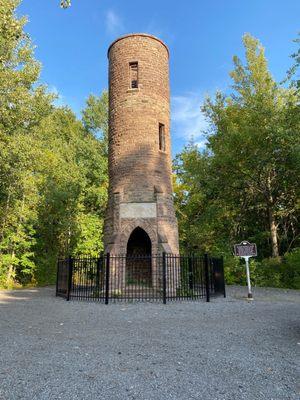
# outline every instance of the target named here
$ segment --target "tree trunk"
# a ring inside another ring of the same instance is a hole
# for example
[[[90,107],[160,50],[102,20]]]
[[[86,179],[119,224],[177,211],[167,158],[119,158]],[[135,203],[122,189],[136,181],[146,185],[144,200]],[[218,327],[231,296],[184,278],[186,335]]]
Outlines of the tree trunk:
[[[14,262],[13,264],[15,257],[15,253],[16,252],[12,251],[11,258],[11,262],[8,269],[6,283],[8,288],[11,287],[14,281],[15,271]]]
[[[10,187],[9,186],[8,194],[6,202],[6,209],[4,215],[2,226],[1,232],[1,236],[2,240],[4,237],[4,233],[5,229],[6,221],[8,217],[8,212],[10,204],[10,199],[11,195],[10,191]]]
[[[270,234],[272,250],[272,257],[278,257],[279,255],[278,243],[277,226],[275,219],[274,212],[274,199],[272,193],[272,175],[274,175],[274,171],[270,171],[268,175],[267,180],[267,204],[269,219]]]
[[[11,262],[8,269],[7,278],[7,285],[9,286],[13,284],[15,277],[15,270],[14,261],[16,257],[16,252],[15,248],[16,246],[15,242],[12,246],[11,255]],[[25,203],[25,196],[23,193],[22,201],[21,210],[18,223],[16,230],[16,237],[19,238],[20,234],[20,230],[22,222],[24,209]]]
[[[274,213],[271,207],[269,207],[269,217],[270,233],[272,249],[272,257],[278,257],[279,255],[278,242],[277,227],[274,216]]]

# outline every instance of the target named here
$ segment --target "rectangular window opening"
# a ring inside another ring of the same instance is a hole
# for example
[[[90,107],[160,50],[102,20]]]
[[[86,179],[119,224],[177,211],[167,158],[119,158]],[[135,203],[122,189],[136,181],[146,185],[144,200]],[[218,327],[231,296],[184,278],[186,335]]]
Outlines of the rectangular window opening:
[[[138,62],[131,62],[129,63],[130,71],[130,88],[138,88]]]
[[[165,134],[165,125],[160,123],[159,126],[159,150],[164,151],[166,151]]]

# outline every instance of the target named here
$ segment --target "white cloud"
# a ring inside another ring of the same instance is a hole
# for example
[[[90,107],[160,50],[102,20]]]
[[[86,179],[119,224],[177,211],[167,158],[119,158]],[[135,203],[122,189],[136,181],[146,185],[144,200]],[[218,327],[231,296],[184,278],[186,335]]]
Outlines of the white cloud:
[[[78,119],[81,119],[81,112],[83,105],[78,99],[77,97],[73,97],[62,95],[62,94],[56,86],[51,84],[47,86],[47,90],[48,92],[53,94],[57,97],[56,98],[53,103],[55,107],[67,107],[71,109],[76,115]]]
[[[106,13],[105,19],[106,29],[107,33],[112,36],[117,36],[121,34],[124,30],[123,22],[122,22],[121,18],[117,15],[115,11],[109,9]]]
[[[159,24],[157,20],[151,19],[142,31],[149,34],[157,37],[161,39],[169,46],[174,42],[175,38],[174,30],[170,29],[165,25],[167,24]]]
[[[203,101],[203,97],[192,93],[187,95],[173,96],[171,99],[171,106],[172,110],[171,115],[172,129],[172,133],[177,137],[184,140],[186,142],[192,139],[200,148],[204,148],[206,143],[206,139],[203,132],[207,129],[208,125],[203,114],[200,109],[201,105]]]
[[[148,24],[143,31],[143,32],[148,33],[151,35],[161,38],[164,36],[165,36],[162,29],[162,26],[158,26],[156,21],[154,20],[150,20]]]
[[[64,97],[59,91],[55,85],[49,85],[48,88],[48,92],[53,94],[57,97],[56,98],[54,101],[54,105],[57,107],[61,107],[67,105],[66,103],[66,99]]]

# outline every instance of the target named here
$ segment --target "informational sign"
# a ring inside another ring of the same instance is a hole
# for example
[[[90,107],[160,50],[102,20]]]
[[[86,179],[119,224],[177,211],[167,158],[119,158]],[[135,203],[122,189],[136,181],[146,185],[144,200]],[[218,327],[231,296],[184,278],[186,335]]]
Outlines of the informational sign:
[[[256,244],[248,242],[249,241],[244,241],[239,244],[235,244],[234,247],[234,253],[236,256],[243,257],[250,257],[257,256],[257,249]]]
[[[247,282],[248,290],[248,299],[252,300],[253,299],[251,286],[250,275],[249,262],[249,258],[252,257],[257,256],[257,249],[256,244],[248,242],[249,241],[244,241],[242,242],[234,245],[234,254],[237,256],[245,259],[246,267]]]

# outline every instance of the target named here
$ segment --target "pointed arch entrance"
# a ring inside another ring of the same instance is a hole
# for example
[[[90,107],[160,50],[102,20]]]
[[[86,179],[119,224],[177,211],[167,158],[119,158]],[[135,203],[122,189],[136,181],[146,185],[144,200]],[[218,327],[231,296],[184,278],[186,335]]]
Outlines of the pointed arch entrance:
[[[127,243],[126,260],[126,279],[128,284],[144,284],[151,285],[151,257],[152,247],[151,240],[149,236],[144,229],[137,227],[132,231]]]
[[[151,241],[149,236],[145,231],[145,230],[139,227],[136,227],[132,232],[128,240],[127,245],[127,255],[133,256],[134,255],[143,255],[143,256],[147,255],[151,255]]]

